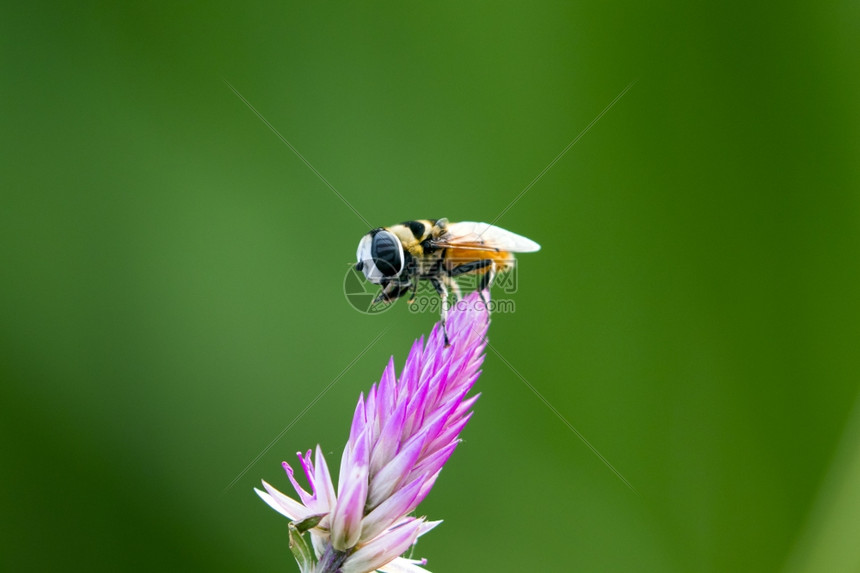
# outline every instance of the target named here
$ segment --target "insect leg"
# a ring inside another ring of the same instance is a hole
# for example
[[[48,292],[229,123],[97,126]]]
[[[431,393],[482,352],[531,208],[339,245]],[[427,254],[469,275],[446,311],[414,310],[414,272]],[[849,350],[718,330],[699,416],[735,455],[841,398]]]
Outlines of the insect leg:
[[[483,260],[472,261],[455,267],[449,271],[449,276],[455,277],[472,272],[480,272],[490,266],[491,270],[494,266],[494,261],[491,259],[481,259]],[[487,277],[490,271],[486,271],[481,277],[478,288],[479,295],[487,307],[486,300],[482,291],[487,287]],[[459,292],[457,292],[459,298]]]
[[[460,287],[458,283],[448,275],[442,275],[442,279],[446,286],[452,291],[456,298],[458,300],[462,299],[462,295]]]
[[[449,338],[447,333],[446,324],[448,312],[448,292],[446,286],[435,277],[429,279],[431,283],[441,298],[441,322],[445,345],[446,347],[450,346]]]
[[[483,290],[487,289],[491,286],[496,274],[495,268],[494,266],[483,274],[479,282],[478,287],[478,292],[483,292]]]
[[[484,294],[485,289],[489,291],[489,287],[491,286],[496,274],[495,264],[492,264],[489,270],[487,270],[481,278],[478,288],[479,295],[487,310],[489,321],[490,306]]]
[[[412,288],[412,292],[410,297],[407,304],[413,304],[418,289],[419,279],[416,274],[411,280],[413,281]]]
[[[373,301],[373,304],[383,302],[390,303],[404,295],[408,291],[412,284],[408,282],[404,284],[392,282],[385,286]]]
[[[473,261],[457,266],[449,271],[450,276],[455,277],[459,275],[484,269],[489,266],[493,265],[493,259],[483,259],[481,260]]]

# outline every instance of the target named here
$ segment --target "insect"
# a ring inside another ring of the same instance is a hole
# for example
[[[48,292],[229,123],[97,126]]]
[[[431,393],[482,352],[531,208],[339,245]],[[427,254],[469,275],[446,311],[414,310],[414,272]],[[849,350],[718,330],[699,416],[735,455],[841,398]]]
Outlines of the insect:
[[[429,281],[441,298],[441,320],[446,346],[448,339],[445,323],[447,317],[449,288],[457,298],[461,298],[460,288],[454,278],[466,274],[480,275],[478,290],[483,300],[483,290],[491,285],[497,273],[510,270],[514,263],[513,253],[536,252],[541,246],[529,239],[493,225],[477,222],[451,222],[443,218],[435,220],[416,220],[374,229],[362,237],[357,248],[356,270],[362,271],[369,282],[381,285],[382,289],[373,302],[391,302],[411,291],[411,302],[421,280]]]

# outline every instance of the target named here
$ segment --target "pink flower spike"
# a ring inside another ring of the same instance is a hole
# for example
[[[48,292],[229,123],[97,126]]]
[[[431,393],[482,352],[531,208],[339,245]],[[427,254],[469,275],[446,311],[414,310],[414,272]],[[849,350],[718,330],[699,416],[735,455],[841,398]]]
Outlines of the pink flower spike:
[[[298,524],[290,530],[291,546],[304,571],[319,573],[369,573],[377,570],[389,573],[425,573],[424,562],[399,557],[419,537],[441,522],[408,516],[430,492],[445,465],[460,442],[460,433],[470,420],[477,395],[468,396],[479,375],[484,356],[488,317],[485,310],[481,310],[478,293],[474,293],[452,309],[447,320],[450,346],[445,346],[441,328],[437,323],[427,340],[419,338],[412,346],[398,379],[393,360],[386,365],[379,382],[359,397],[349,429],[349,438],[343,451],[336,488],[320,446],[298,457],[310,486],[310,492],[303,490],[288,463],[283,465],[300,500],[287,496],[263,482],[266,491],[257,490],[258,495],[274,509]],[[304,532],[310,533],[311,545],[306,544]]]

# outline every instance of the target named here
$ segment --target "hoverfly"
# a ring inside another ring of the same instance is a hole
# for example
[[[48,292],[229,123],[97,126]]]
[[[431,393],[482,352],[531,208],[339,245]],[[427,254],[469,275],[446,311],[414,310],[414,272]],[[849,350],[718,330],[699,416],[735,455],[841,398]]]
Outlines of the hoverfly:
[[[497,273],[510,270],[514,263],[514,253],[534,252],[540,250],[540,245],[529,239],[493,225],[479,222],[450,222],[446,218],[434,220],[414,220],[391,226],[374,229],[362,237],[357,248],[356,270],[362,271],[369,282],[383,286],[374,303],[391,302],[412,291],[411,303],[421,279],[429,281],[441,298],[441,321],[446,344],[448,339],[445,323],[447,317],[449,288],[457,298],[461,298],[460,288],[454,278],[466,274],[480,275],[478,290],[483,300],[483,290],[491,285]]]

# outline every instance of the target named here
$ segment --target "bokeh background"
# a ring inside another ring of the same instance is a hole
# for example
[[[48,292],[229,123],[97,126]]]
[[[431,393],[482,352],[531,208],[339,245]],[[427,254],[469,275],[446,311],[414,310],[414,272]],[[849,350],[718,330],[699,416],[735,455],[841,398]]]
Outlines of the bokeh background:
[[[0,568],[11,571],[294,571],[285,522],[252,494],[260,479],[290,489],[279,463],[318,443],[337,461],[357,396],[377,379],[391,354],[401,366],[413,339],[429,331],[437,316],[410,313],[403,304],[374,317],[357,313],[343,297],[343,277],[366,225],[224,84],[226,79],[375,226],[423,217],[491,221],[634,80],[635,84],[497,223],[542,243],[542,252],[521,257],[515,313],[495,317],[492,344],[638,491],[627,488],[502,361],[490,353],[478,386],[483,395],[461,445],[419,511],[446,523],[421,540],[416,551],[433,571],[840,571],[860,568],[860,425],[855,405],[858,388],[860,200],[860,10],[856,2],[790,3],[585,2],[248,2],[4,4],[0,21],[0,429]],[[388,332],[254,464],[248,465],[385,328]]]

